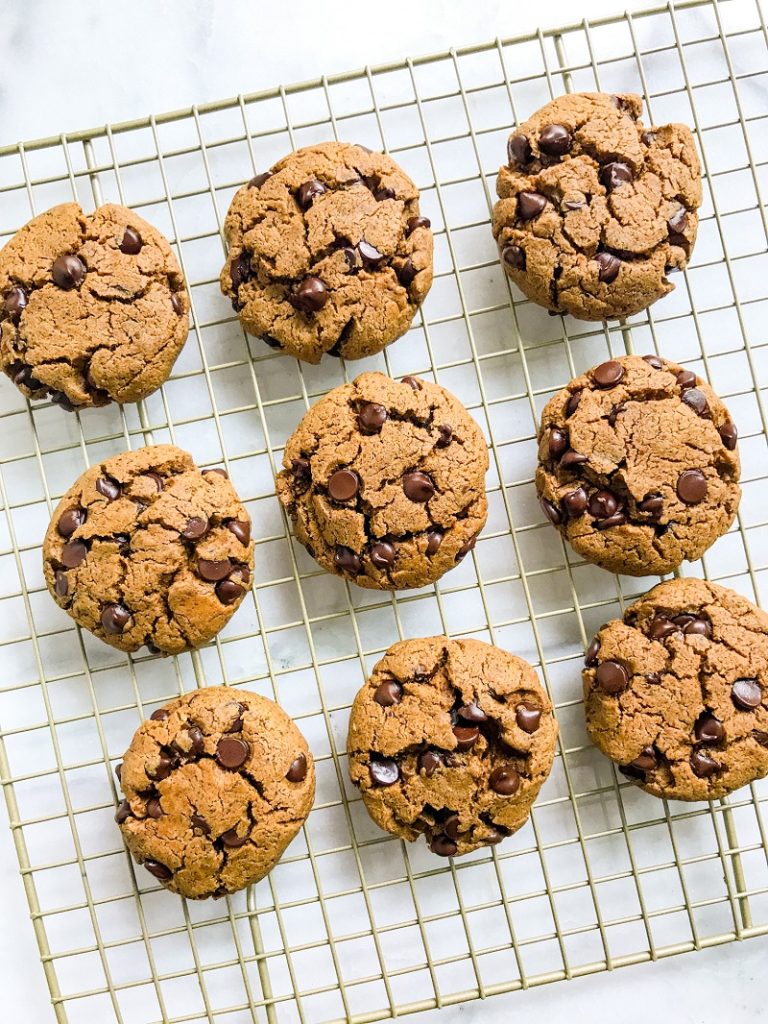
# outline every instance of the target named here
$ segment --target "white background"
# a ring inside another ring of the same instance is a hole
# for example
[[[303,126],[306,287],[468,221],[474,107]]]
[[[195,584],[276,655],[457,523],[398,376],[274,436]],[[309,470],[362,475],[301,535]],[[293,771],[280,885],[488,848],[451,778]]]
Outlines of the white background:
[[[206,101],[386,61],[529,31],[533,28],[651,6],[647,3],[606,0],[545,0],[536,4],[513,0],[389,0],[362,4],[296,0],[274,4],[267,0],[136,0],[125,2],[38,0],[0,0],[0,145]],[[526,1022],[587,1018],[593,1023],[647,1019],[701,1022],[722,1016],[727,1021],[763,1020],[768,986],[765,971],[768,938],[563,984],[554,985],[409,1018],[422,1024],[507,1021],[511,1015]],[[0,800],[0,891],[4,896],[0,941],[1,1020],[45,1024],[53,1020],[3,804]]]

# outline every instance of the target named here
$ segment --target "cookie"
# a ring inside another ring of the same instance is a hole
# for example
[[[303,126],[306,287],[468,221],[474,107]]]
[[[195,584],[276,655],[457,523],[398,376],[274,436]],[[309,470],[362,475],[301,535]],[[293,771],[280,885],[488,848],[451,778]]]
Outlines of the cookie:
[[[526,296],[547,309],[590,321],[625,317],[639,312],[675,288],[666,275],[687,265],[695,241],[702,195],[699,160],[690,128],[678,123],[646,129],[640,120],[641,97],[631,94],[577,93],[562,96],[545,105],[509,136],[507,165],[499,170],[493,228],[505,271]]]
[[[696,560],[731,526],[740,501],[737,431],[726,408],[706,382],[674,363],[653,355],[611,359],[573,380],[547,403],[541,418],[536,484],[544,513],[580,556],[615,573],[635,576],[668,574],[685,560]]]
[[[174,654],[200,647],[218,633],[235,613],[250,586],[253,561],[250,518],[223,469],[199,470],[188,453],[167,444],[132,450],[104,460],[87,470],[64,495],[52,517],[43,545],[45,580],[54,599],[78,624],[121,651],[135,651],[145,644],[153,653]]]
[[[138,729],[116,773],[125,796],[114,816],[132,857],[171,891],[191,899],[224,896],[256,882],[269,873],[304,823],[314,800],[315,778],[313,758],[299,729],[277,704],[253,693],[227,687],[210,687],[188,693],[155,711]]]
[[[599,749],[620,766],[621,773],[657,797],[688,801],[717,799],[768,774],[768,616],[736,592],[699,579],[681,578],[659,584],[628,608],[623,617],[602,627],[587,650],[583,675],[587,730]]]
[[[224,225],[230,255],[221,273],[221,291],[231,299],[245,330],[285,353],[316,364],[324,353],[351,359],[374,355],[407,331],[432,282],[433,241],[429,220],[419,214],[419,190],[392,158],[357,145],[329,142],[297,150],[246,184],[235,194]]]
[[[151,225],[127,208],[106,204],[87,216],[76,202],[57,206],[31,220],[0,250],[0,367],[28,399],[48,398],[68,411],[115,402],[137,402],[155,391],[166,380],[187,337],[189,303],[181,271],[166,239]]]
[[[474,639],[453,640],[441,636],[399,642],[390,647],[354,700],[349,723],[348,746],[350,776],[373,820],[383,829],[411,842],[423,834],[431,851],[447,858],[497,843],[520,828],[551,769],[558,730],[550,701],[531,666],[521,658]]]
[[[409,376],[399,383],[380,373],[366,373],[328,393],[311,407],[285,446],[282,469],[277,480],[278,497],[293,521],[296,536],[323,568],[363,587],[386,590],[416,588],[434,582],[470,552],[488,514],[483,478],[488,467],[487,445],[479,427],[458,400],[441,386]]]

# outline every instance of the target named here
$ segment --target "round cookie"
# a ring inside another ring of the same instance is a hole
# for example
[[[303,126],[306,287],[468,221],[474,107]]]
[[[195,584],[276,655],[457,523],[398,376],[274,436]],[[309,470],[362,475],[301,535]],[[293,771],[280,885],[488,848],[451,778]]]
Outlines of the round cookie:
[[[676,364],[652,355],[643,357],[630,356],[609,360],[575,379],[549,401],[543,411],[539,434],[539,465],[535,478],[544,514],[582,557],[613,572],[634,576],[667,574],[686,560],[696,560],[732,524],[740,499],[737,431],[724,405],[705,382]]]
[[[351,712],[347,745],[351,779],[360,790],[368,813],[380,827],[410,842],[423,834],[431,851],[441,856],[461,855],[495,843],[518,830],[527,820],[532,804],[551,769],[558,731],[551,704],[531,666],[521,658],[474,639],[452,640],[442,636],[398,642],[390,647],[356,697]]]
[[[286,353],[311,363],[318,363],[324,353],[356,359],[375,354],[407,331],[432,282],[433,241],[429,220],[419,214],[419,193],[413,182],[391,158],[357,145],[329,142],[297,150],[246,184],[235,194],[224,225],[230,255],[221,273],[221,289],[231,300],[245,330]]]
[[[576,93],[552,100],[516,129],[508,141],[508,164],[499,170],[493,228],[506,273],[528,298],[554,312],[568,313],[581,320],[602,320],[633,315],[674,289],[667,273],[686,267],[695,241],[702,195],[699,161],[690,129],[679,123],[645,129],[640,119],[642,100],[634,94]]]
[[[587,650],[583,675],[587,730],[600,750],[619,765],[622,773],[653,795],[682,801],[717,799],[768,774],[768,616],[735,592],[702,580],[683,578],[660,583],[626,610],[624,617],[602,627]]]
[[[170,890],[190,899],[225,896],[256,882],[268,874],[302,826],[313,803],[315,788],[314,763],[306,741],[295,724],[276,703],[252,693],[227,687],[210,687],[188,693],[155,711],[136,732],[120,766],[116,770],[125,797],[114,816],[132,857]]]
[[[323,568],[363,587],[387,590],[417,588],[435,582],[472,549],[488,514],[483,478],[488,467],[487,447],[481,430],[461,403],[441,386],[408,376],[400,383],[380,373],[366,373],[328,393],[310,408],[287,443],[277,484],[278,497],[294,522],[296,536]]]
[[[250,586],[253,561],[250,518],[223,469],[199,470],[188,453],[167,444],[133,450],[106,459],[86,471],[64,495],[52,517],[43,545],[45,580],[54,599],[78,624],[121,651],[135,651],[145,644],[153,653],[174,654],[200,647],[220,631],[238,608]]]
[[[140,401],[165,382],[187,337],[189,303],[182,274],[166,238],[133,211],[117,205],[106,204],[87,216],[76,202],[56,206],[31,220],[0,250],[0,367],[27,398],[47,398],[68,410]]]

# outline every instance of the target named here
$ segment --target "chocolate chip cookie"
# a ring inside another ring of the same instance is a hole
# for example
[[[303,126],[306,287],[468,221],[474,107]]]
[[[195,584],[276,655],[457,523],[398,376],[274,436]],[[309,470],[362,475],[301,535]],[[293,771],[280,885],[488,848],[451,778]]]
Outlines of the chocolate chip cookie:
[[[768,615],[731,590],[699,579],[683,578],[661,583],[627,609],[623,617],[602,627],[587,650],[583,675],[587,727],[594,744],[618,765],[624,775],[655,796],[681,800],[714,800],[768,774]]]
[[[558,731],[551,704],[530,665],[520,658],[474,639],[451,640],[443,636],[399,642],[390,647],[354,700],[349,724],[348,749],[351,780],[360,790],[367,810],[378,826],[410,842],[423,834],[432,852],[447,858],[497,843],[520,828],[551,768]]]
[[[635,576],[668,574],[685,560],[695,560],[730,527],[740,500],[737,430],[726,408],[709,386],[690,371],[654,355],[613,358],[575,379],[549,401],[542,413],[536,483],[544,514],[582,557],[616,573]]]
[[[224,225],[230,255],[221,273],[221,289],[231,300],[245,330],[286,353],[313,364],[325,353],[353,360],[376,353],[406,332],[431,285],[433,242],[429,219],[420,215],[418,189],[392,158],[357,145],[330,142],[297,150],[251,180],[235,194]]]
[[[131,855],[169,890],[191,899],[224,896],[260,880],[273,868],[306,819],[314,799],[315,783],[314,763],[306,741],[294,723],[277,704],[256,694],[227,687],[211,687],[188,693],[157,710],[138,729],[117,772],[125,797],[114,816]]]
[[[0,252],[0,367],[27,398],[47,398],[68,410],[140,401],[165,382],[188,335],[188,299],[181,271],[166,239],[150,224],[125,207],[107,204],[87,216],[76,202],[56,206],[27,223]]]
[[[508,143],[508,164],[500,169],[496,187],[500,198],[494,209],[493,228],[505,271],[526,296],[546,308],[589,321],[624,317],[637,313],[675,288],[666,275],[687,265],[695,240],[702,196],[699,161],[690,129],[682,124],[645,128],[639,119],[642,107],[640,96],[581,93],[562,96],[545,105],[512,133]]]
[[[145,644],[154,653],[175,654],[201,646],[220,631],[238,608],[250,586],[253,561],[250,518],[223,469],[199,470],[188,453],[167,444],[129,451],[107,459],[87,470],[61,499],[48,528],[43,547],[45,579],[53,598],[78,624],[121,651],[135,651]]]
[[[278,497],[293,521],[297,538],[324,569],[369,589],[414,589],[434,582],[470,552],[488,514],[483,478],[488,466],[487,447],[480,428],[457,399],[440,386],[410,376],[398,383],[381,373],[366,373],[330,392],[311,407],[286,445],[282,470],[277,479]]]

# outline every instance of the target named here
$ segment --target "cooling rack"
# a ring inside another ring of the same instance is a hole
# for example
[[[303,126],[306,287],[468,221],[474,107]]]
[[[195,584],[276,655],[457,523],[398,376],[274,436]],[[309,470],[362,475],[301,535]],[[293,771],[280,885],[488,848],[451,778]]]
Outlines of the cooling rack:
[[[585,640],[653,580],[618,579],[578,560],[540,516],[532,484],[537,414],[550,395],[575,374],[615,353],[659,351],[709,377],[729,404],[741,434],[745,497],[735,527],[686,572],[707,575],[759,601],[768,570],[765,389],[768,384],[768,36],[759,0],[685,1],[658,9],[448,52],[0,150],[0,225],[5,239],[34,213],[74,196],[87,208],[106,200],[130,204],[173,239],[191,290],[193,331],[170,381],[144,404],[68,415],[52,405],[27,405],[7,382],[0,387],[0,643],[5,670],[0,685],[0,771],[20,867],[56,1019],[71,1024],[365,1022],[550,982],[768,933],[767,779],[714,804],[662,803],[630,786],[589,743],[582,722],[580,669]],[[495,177],[511,125],[560,92],[595,88],[643,93],[648,121],[682,120],[694,126],[703,159],[705,202],[695,258],[672,295],[625,323],[598,326],[547,315],[508,284],[488,229]],[[238,185],[295,147],[336,137],[388,149],[416,181],[436,235],[436,282],[409,335],[374,360],[304,367],[245,337],[218,287],[222,217]],[[448,863],[376,830],[348,783],[344,747],[349,704],[372,664],[396,638],[441,632],[479,636],[534,661],[555,703],[562,734],[554,769],[527,826],[501,846]],[[322,573],[292,538],[274,495],[274,475],[285,441],[312,399],[370,367],[432,377],[458,394],[480,422],[491,446],[490,519],[472,555],[433,588],[395,595],[360,591]],[[45,593],[40,545],[53,504],[86,465],[129,447],[165,440],[188,448],[202,465],[225,464],[251,512],[258,549],[254,592],[213,645],[181,658],[125,657],[78,630]],[[317,758],[318,795],[308,823],[272,874],[246,894],[197,905],[170,896],[127,858],[112,820],[116,795],[113,769],[141,718],[182,690],[224,681],[276,698],[304,730]]]

